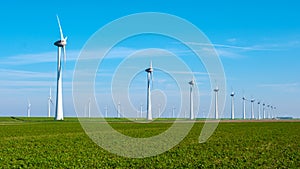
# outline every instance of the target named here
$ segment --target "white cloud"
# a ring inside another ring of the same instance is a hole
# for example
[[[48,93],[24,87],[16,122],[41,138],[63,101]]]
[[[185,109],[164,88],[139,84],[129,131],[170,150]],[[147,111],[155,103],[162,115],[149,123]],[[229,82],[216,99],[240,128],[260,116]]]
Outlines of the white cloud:
[[[300,92],[300,83],[296,83],[297,82],[293,83],[278,83],[266,84],[262,84],[258,85],[258,87],[269,88],[271,88],[279,91],[292,93],[296,92]]]

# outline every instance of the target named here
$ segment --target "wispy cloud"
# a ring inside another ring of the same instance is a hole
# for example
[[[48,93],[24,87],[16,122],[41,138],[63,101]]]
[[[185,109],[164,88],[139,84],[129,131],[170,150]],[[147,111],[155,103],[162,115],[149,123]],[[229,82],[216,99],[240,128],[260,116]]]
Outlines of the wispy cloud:
[[[44,63],[55,62],[57,61],[57,53],[55,52],[41,52],[43,53],[27,54],[23,54],[12,56],[3,56],[0,60],[1,65],[12,66],[16,66],[32,64]],[[76,59],[79,53],[79,51],[77,50],[69,50],[71,51],[67,51],[67,61],[72,61]]]
[[[262,84],[258,85],[258,87],[267,88],[271,88],[279,91],[292,93],[296,92],[300,92],[300,83],[294,82],[296,83],[278,83]]]
[[[261,84],[257,86],[259,87],[300,87],[300,83],[276,83],[272,84]]]
[[[237,46],[233,45],[219,44],[212,44],[204,43],[188,42],[184,42],[187,44],[192,45],[205,46],[203,47],[207,46],[211,46],[219,48],[225,48],[234,49],[245,50],[249,51],[258,50],[272,50],[274,49],[265,48],[262,46],[257,45],[251,46]]]

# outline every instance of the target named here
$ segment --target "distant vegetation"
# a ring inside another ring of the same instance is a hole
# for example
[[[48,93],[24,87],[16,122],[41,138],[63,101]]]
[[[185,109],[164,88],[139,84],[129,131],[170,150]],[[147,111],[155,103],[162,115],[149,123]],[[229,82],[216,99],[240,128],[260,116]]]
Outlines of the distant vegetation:
[[[217,129],[211,138],[205,144],[199,144],[198,139],[203,123],[196,123],[186,138],[178,145],[172,149],[164,153],[157,156],[141,159],[132,159],[118,156],[110,153],[93,143],[84,132],[76,118],[68,118],[64,121],[53,121],[53,118],[16,118],[6,117],[0,119],[0,168],[78,168],[296,168],[300,166],[300,122],[269,122],[253,123],[247,122],[237,123],[220,123]],[[120,119],[110,119],[112,126],[116,129],[127,135],[138,137],[146,137],[162,132],[170,127],[170,123],[152,123],[146,124],[120,123]]]

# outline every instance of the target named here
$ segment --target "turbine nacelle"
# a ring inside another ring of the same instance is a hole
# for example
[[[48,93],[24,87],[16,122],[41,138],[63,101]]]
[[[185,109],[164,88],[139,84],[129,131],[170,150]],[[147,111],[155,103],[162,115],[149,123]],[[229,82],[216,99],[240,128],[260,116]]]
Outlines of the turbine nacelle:
[[[67,40],[67,38],[65,38],[65,39],[56,41],[54,44],[55,46],[60,47],[65,47],[67,43],[66,39]]]
[[[214,92],[218,92],[219,90],[219,88],[218,87],[214,89]]]
[[[194,79],[188,83],[191,85],[192,86],[196,85],[195,84]]]
[[[150,67],[144,70],[148,73],[152,73],[153,71],[152,64],[152,60],[150,63]]]
[[[233,92],[229,95],[232,97],[236,94]]]

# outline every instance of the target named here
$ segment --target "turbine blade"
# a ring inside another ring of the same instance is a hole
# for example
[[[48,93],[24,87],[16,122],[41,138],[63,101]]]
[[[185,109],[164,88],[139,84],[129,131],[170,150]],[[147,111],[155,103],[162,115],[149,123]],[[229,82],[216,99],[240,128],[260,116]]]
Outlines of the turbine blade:
[[[65,39],[64,38],[61,26],[60,21],[58,15],[56,15],[57,17],[57,19],[60,31],[61,40]]]

